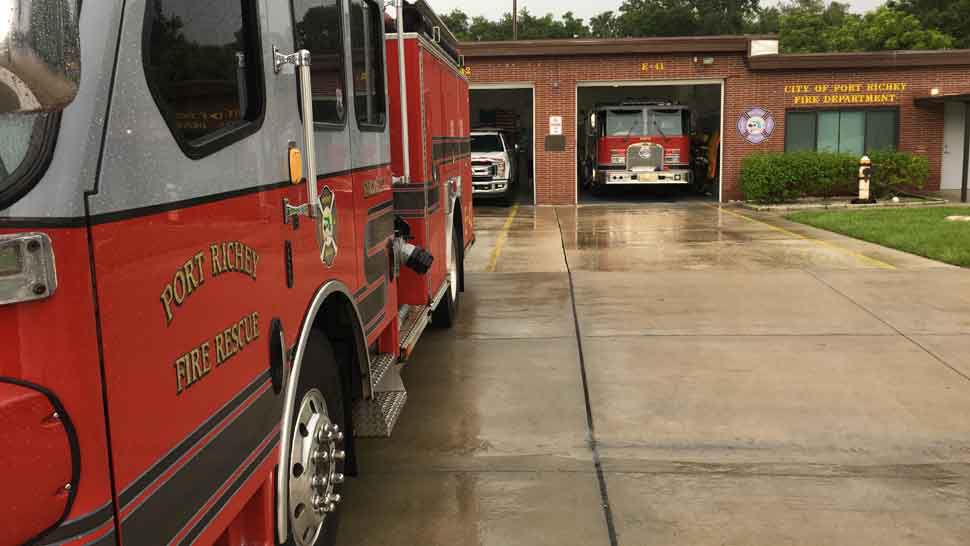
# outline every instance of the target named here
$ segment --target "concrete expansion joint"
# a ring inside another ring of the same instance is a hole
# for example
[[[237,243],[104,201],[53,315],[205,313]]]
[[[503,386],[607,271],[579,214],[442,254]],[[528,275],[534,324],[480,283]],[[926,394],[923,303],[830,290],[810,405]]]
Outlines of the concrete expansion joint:
[[[892,330],[899,336],[905,339],[925,353],[933,359],[965,380],[970,381],[970,376],[954,366],[926,347],[921,343],[875,313],[870,309],[866,307],[813,272],[806,271],[819,282],[850,302],[852,304]]]
[[[569,286],[569,295],[574,326],[584,398],[587,423],[587,438],[592,455],[598,483],[602,507],[609,540],[611,546],[617,546],[619,542],[614,521],[613,511],[610,503],[607,484],[595,435],[595,428],[590,397],[588,380],[577,308],[573,275],[569,265],[562,228],[558,210],[554,209],[557,224],[559,228],[559,233],[562,250]]]
[[[655,475],[700,475],[744,477],[817,478],[846,479],[871,479],[913,481],[956,482],[965,479],[970,470],[970,462],[922,463],[907,463],[876,465],[857,465],[841,464],[765,462],[741,463],[712,463],[685,461],[663,461],[657,460],[646,462],[639,460],[625,462],[611,458],[608,463],[613,467],[629,464],[643,464],[644,468],[630,469],[611,469],[609,474],[618,476]]]

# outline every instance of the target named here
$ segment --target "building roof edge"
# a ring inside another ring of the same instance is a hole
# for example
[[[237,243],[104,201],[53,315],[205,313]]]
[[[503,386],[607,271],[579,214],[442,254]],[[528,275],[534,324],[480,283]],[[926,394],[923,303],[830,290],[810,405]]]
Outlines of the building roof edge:
[[[776,36],[748,35],[735,36],[706,36],[594,39],[561,39],[461,42],[459,47],[465,58],[510,57],[552,56],[646,53],[700,53],[727,52],[748,53],[750,40],[767,39],[776,39]]]
[[[923,50],[917,51],[895,50],[894,51],[864,52],[816,53],[763,55],[749,58],[748,62],[751,70],[785,70],[853,68],[857,69],[934,66],[970,66],[970,50]]]

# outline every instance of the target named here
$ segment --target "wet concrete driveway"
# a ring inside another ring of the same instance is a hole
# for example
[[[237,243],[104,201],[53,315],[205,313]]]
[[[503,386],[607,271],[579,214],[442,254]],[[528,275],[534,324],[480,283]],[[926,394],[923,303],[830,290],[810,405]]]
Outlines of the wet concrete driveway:
[[[751,546],[970,545],[970,272],[769,217],[693,203],[565,208],[482,208],[477,219],[478,241],[467,259],[467,289],[455,330],[427,332],[404,375],[411,396],[392,439],[360,444],[363,477],[353,482],[341,530],[342,545],[634,546],[713,545]]]

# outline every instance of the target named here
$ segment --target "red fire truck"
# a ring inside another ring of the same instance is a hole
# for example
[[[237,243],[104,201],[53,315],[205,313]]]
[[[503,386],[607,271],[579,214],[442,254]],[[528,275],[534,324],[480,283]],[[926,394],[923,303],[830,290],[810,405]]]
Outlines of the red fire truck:
[[[597,105],[582,120],[585,138],[580,155],[580,175],[583,182],[594,190],[616,184],[691,184],[693,180],[690,141],[690,113],[687,106],[666,102],[627,100],[615,105]]]
[[[371,0],[41,0],[21,0],[7,6],[0,32],[0,149],[0,522],[0,544],[107,544],[320,545],[335,541],[344,476],[358,473],[354,437],[389,435],[407,398],[400,371],[427,323],[450,326],[456,317],[465,253],[474,240],[470,173],[467,82],[461,74],[455,40],[423,1],[398,6],[394,33],[386,36],[384,5]]]

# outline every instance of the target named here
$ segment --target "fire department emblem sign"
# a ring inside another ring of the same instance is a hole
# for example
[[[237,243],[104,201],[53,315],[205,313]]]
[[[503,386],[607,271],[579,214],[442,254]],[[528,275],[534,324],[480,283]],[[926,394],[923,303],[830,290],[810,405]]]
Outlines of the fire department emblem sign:
[[[319,198],[321,213],[319,228],[321,251],[320,260],[329,267],[333,265],[338,249],[336,239],[336,234],[337,222],[335,196],[333,192],[328,186],[324,186],[320,193]]]
[[[737,123],[737,129],[740,135],[753,144],[760,144],[770,137],[775,125],[772,115],[766,110],[759,108],[753,108],[742,114]]]

